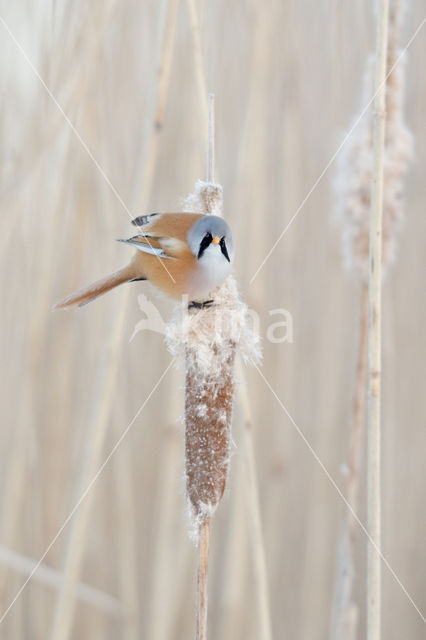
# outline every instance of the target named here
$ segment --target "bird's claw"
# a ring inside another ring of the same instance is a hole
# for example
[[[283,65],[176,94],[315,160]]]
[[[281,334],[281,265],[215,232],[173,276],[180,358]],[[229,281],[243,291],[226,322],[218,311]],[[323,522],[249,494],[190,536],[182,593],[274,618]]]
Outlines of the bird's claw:
[[[197,309],[202,309],[211,307],[214,303],[213,299],[202,302],[192,301],[188,303],[188,310]]]

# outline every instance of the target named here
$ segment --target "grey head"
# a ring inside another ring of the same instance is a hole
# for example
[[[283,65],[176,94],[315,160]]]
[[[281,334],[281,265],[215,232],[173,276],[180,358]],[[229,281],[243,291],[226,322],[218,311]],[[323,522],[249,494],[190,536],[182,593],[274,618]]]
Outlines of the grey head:
[[[231,229],[224,219],[220,217],[208,215],[202,218],[189,230],[187,238],[188,244],[191,251],[199,260],[204,256],[206,251],[211,251],[210,247],[217,244],[223,257],[228,263],[232,263],[234,259],[234,247]]]

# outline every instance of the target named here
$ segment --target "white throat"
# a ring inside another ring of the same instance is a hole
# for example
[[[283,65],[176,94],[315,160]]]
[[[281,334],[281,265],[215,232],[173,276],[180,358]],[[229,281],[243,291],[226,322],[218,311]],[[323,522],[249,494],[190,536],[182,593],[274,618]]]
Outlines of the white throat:
[[[190,299],[205,299],[208,294],[223,283],[226,278],[232,270],[232,265],[224,256],[218,244],[210,244],[206,249],[201,257],[198,261],[197,267],[189,284],[188,293]]]

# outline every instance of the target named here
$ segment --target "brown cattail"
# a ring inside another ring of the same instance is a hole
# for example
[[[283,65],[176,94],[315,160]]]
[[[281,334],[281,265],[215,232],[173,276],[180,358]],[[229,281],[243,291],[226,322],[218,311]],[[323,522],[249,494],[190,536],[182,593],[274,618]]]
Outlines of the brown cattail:
[[[178,308],[167,328],[167,338],[170,349],[174,354],[182,353],[185,365],[185,459],[187,495],[195,526],[214,512],[224,492],[228,470],[234,385],[234,362],[237,347],[245,355],[257,359],[259,354],[259,338],[252,330],[248,322],[248,310],[246,305],[240,301],[235,281],[232,276],[210,295],[214,302],[209,306],[188,311],[186,304]],[[222,210],[222,188],[218,185],[198,181],[195,192],[185,200],[185,210],[196,210],[220,216]]]
[[[181,353],[185,368],[185,463],[186,489],[192,520],[194,535],[199,545],[196,640],[205,640],[207,633],[207,578],[210,520],[224,493],[228,471],[231,439],[231,427],[234,393],[234,364],[237,347],[241,350],[243,356],[259,359],[259,339],[248,323],[248,308],[240,301],[234,277],[229,276],[224,283],[210,294],[212,304],[198,308],[188,309],[188,301],[177,309],[174,317],[167,327],[166,336],[171,351],[175,354]],[[217,215],[222,215],[223,189],[214,183],[198,181],[195,191],[185,200],[185,209]]]
[[[214,349],[213,359],[220,359],[220,375],[202,373],[197,363],[196,348],[187,346],[186,353],[185,406],[185,447],[186,485],[188,497],[192,508],[198,519],[202,519],[213,511],[222,497],[225,487],[228,469],[234,386],[233,370],[235,357],[235,345],[229,341],[222,350]]]

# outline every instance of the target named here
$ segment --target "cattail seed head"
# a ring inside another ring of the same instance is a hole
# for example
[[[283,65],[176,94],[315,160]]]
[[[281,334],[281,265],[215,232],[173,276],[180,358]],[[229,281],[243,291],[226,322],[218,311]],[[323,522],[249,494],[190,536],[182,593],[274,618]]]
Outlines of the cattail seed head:
[[[401,3],[394,2],[390,14],[386,88],[386,129],[384,159],[383,226],[382,248],[383,274],[385,274],[396,256],[398,233],[403,221],[403,200],[404,180],[408,165],[412,157],[412,137],[404,121],[403,110],[405,87],[405,65],[398,49],[398,40],[401,21]],[[345,144],[340,155],[334,186],[337,198],[337,213],[342,227],[343,252],[345,264],[365,284],[368,279],[369,233],[369,224],[373,159],[372,125],[373,113],[371,109],[361,119]],[[362,105],[366,105],[371,101],[373,94],[373,60],[369,59],[364,81]]]
[[[170,351],[175,355],[180,355],[185,368],[185,467],[187,496],[196,532],[201,522],[209,518],[216,509],[225,489],[229,463],[234,386],[234,360],[238,348],[244,358],[260,359],[259,337],[250,324],[247,306],[240,301],[235,279],[230,275],[224,283],[208,296],[214,301],[210,306],[188,310],[187,302],[177,307],[166,331],[166,338]],[[195,192],[185,200],[185,210],[203,212],[210,215],[221,215],[223,200],[222,186],[198,181]]]

